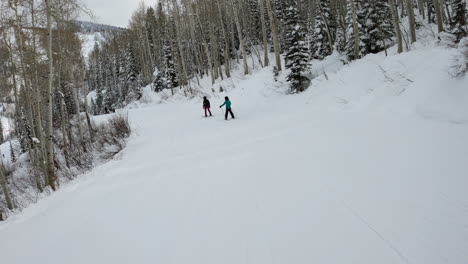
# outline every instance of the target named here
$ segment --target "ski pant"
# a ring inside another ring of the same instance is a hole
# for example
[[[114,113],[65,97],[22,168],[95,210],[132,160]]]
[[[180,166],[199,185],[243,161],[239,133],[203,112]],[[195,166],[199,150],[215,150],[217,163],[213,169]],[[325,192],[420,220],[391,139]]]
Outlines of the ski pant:
[[[212,114],[209,107],[206,107],[204,108],[205,112],[205,117],[207,117],[207,111],[210,115],[211,117],[212,115]]]
[[[233,118],[235,118],[233,113],[231,109],[226,109],[225,118],[227,121],[228,117],[229,112],[231,116]]]

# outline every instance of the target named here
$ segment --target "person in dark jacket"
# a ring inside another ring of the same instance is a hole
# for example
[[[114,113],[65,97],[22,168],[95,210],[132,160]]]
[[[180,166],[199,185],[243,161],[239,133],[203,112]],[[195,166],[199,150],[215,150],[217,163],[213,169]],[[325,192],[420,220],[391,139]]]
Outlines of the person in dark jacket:
[[[219,107],[222,108],[224,106],[226,106],[225,120],[228,120],[228,114],[230,113],[231,116],[234,120],[235,118],[235,117],[232,111],[231,104],[232,106],[232,104],[228,97],[226,95],[225,100],[225,102]]]
[[[209,115],[212,116],[212,114],[210,110],[210,102],[206,97],[205,95],[204,97],[203,104],[203,108],[205,111],[205,117],[207,117],[207,113],[211,114]]]

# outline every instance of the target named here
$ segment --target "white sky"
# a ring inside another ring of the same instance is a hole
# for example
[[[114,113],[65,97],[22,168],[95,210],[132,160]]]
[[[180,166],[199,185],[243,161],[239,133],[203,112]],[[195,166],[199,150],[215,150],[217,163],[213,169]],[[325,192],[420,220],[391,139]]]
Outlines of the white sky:
[[[89,9],[93,11],[96,17],[96,21],[91,21],[94,22],[116,26],[122,27],[126,27],[131,16],[141,2],[144,2],[146,6],[154,6],[157,0],[81,0]],[[90,19],[87,17],[83,17],[80,19],[89,21]]]

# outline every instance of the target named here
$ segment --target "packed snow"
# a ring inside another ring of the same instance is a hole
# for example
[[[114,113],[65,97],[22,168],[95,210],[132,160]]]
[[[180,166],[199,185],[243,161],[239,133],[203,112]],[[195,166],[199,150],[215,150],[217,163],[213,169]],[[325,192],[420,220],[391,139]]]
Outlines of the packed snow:
[[[176,96],[169,96],[170,90],[155,95],[148,86],[141,102],[128,108],[128,113],[135,132],[122,152],[113,160],[96,168],[73,183],[0,224],[0,255],[3,263],[151,263],[322,263],[380,263],[460,264],[468,262],[468,89],[468,79],[454,79],[447,73],[456,50],[435,44],[417,47],[413,51],[387,57],[382,54],[372,55],[348,65],[342,65],[336,54],[321,62],[314,62],[314,79],[310,88],[303,94],[284,96],[287,89],[283,74],[276,83],[271,68],[255,69],[252,75],[243,77],[241,68],[235,71],[232,78],[211,86],[209,78],[203,79],[200,86],[193,84],[193,88],[201,90],[200,97],[186,99],[179,89]],[[236,119],[225,122],[222,110],[218,109],[226,95],[231,99]],[[214,117],[205,119],[200,99],[205,94],[210,100]]]

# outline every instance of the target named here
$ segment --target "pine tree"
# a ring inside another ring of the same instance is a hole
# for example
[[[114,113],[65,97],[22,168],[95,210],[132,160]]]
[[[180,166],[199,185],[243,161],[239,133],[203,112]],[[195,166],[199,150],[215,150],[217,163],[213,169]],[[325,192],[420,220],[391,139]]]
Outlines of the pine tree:
[[[154,90],[155,92],[159,92],[167,88],[165,76],[163,72],[156,69],[155,73],[154,82],[153,80]]]
[[[316,1],[316,7],[317,13],[315,16],[314,28],[311,40],[312,43],[310,44],[311,50],[311,58],[316,59],[322,59],[329,55],[333,52],[332,47],[333,47],[335,27],[334,17],[332,15],[330,8],[330,4],[329,0],[325,0],[323,1]]]
[[[287,79],[290,84],[292,92],[301,92],[305,90],[310,83],[310,81],[306,74],[308,67],[308,62],[309,54],[306,41],[306,24],[303,18],[299,16],[297,0],[289,0],[289,6],[286,10],[285,26],[287,32],[285,37],[286,51],[286,68],[290,70]]]
[[[466,10],[466,2],[463,0],[453,0],[452,5],[452,9],[454,13],[452,20],[451,27],[450,31],[456,36],[456,42],[459,42],[462,38],[467,36],[468,32],[468,27],[466,22],[468,19],[468,14]]]
[[[171,90],[179,85],[178,82],[178,78],[176,69],[173,57],[171,46],[168,39],[164,41],[164,45],[165,63],[165,73],[167,81],[167,88]]]
[[[366,37],[365,41],[366,51],[362,55],[369,53],[377,53],[383,51],[386,47],[386,43],[391,40],[394,36],[394,27],[393,29],[391,10],[386,0],[376,0],[372,1],[365,1],[361,12],[362,18],[366,22],[362,25],[366,28],[364,33]]]
[[[363,12],[357,9],[358,8],[356,4],[351,1],[355,0],[347,0],[347,14],[346,18],[347,26],[346,38],[347,42],[346,47],[346,54],[349,60],[354,60],[359,58],[366,54],[366,47],[365,43],[367,42],[368,37],[366,33],[364,23],[365,25],[365,18]],[[357,25],[357,33],[358,39],[356,40],[355,35],[356,34],[354,26],[354,21]],[[356,41],[358,42],[357,44],[358,48],[357,56],[356,58],[355,49]],[[353,14],[353,9],[355,9],[355,14]],[[352,17],[355,15],[355,18]]]
[[[338,52],[343,53],[346,51],[347,41],[346,35],[346,31],[340,27],[338,27],[336,32],[335,43],[335,48]]]
[[[347,12],[346,7],[346,1],[333,1],[332,7],[332,11],[335,15],[336,29],[334,47],[334,49],[341,53],[344,53],[346,49],[346,42],[347,44],[346,33],[347,29],[346,16]]]
[[[96,115],[104,113],[103,98],[103,88],[98,86],[96,90],[96,99],[94,103],[94,112]]]
[[[18,121],[22,123],[21,124],[22,129],[19,135],[19,139],[20,143],[21,153],[25,153],[28,151],[31,137],[31,129],[27,121],[24,108],[22,105],[20,111],[20,115],[21,119]]]
[[[10,154],[11,160],[14,164],[16,161],[16,156],[13,145],[12,144],[10,139],[9,143],[10,149]]]
[[[137,67],[133,45],[130,42],[127,47],[126,54],[126,64],[127,68],[126,77],[126,82],[128,89],[126,96],[127,103],[131,102],[140,98],[141,94],[141,77],[139,71]]]

